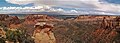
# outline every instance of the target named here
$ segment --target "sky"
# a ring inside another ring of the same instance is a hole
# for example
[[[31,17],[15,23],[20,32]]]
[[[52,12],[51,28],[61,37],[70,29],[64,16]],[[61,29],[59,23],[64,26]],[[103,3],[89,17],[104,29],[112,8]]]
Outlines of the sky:
[[[6,14],[6,13],[9,14],[26,13],[47,13],[56,14],[71,15],[76,15],[87,14],[91,14],[100,15],[98,14],[103,15],[120,15],[120,0],[0,0],[0,13],[3,14],[1,13]]]

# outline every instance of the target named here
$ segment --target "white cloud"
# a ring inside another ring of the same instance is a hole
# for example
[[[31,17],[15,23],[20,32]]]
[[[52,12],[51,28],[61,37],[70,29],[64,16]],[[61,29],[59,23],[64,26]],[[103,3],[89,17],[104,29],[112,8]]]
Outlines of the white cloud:
[[[15,12],[13,13],[24,12],[28,13],[31,12],[56,12],[60,13],[67,12],[63,9],[59,8],[60,9],[55,9],[51,7],[47,6],[34,6],[32,7],[0,7],[0,13],[4,12],[2,13],[6,12],[5,15],[6,13]]]
[[[35,5],[53,5],[54,4],[54,0],[5,0],[9,3],[22,5],[25,5],[31,3],[33,3]]]
[[[71,12],[78,13],[78,11],[74,10],[69,11]]]
[[[9,3],[22,5],[23,3],[23,5],[27,4],[32,3],[32,0],[28,1],[29,0],[5,0]]]
[[[111,12],[119,13],[120,11],[120,5],[117,5],[104,2],[105,1],[100,2],[100,0],[5,0],[9,3],[17,4],[22,5],[23,5],[31,3],[35,4],[33,5],[36,6],[44,6],[42,5],[50,6],[54,7],[55,6],[70,7],[77,8],[84,8],[86,10],[90,9],[94,10],[105,11],[101,13],[104,13],[105,15],[105,12]],[[69,12],[79,12],[81,11],[72,10]],[[56,10],[59,11],[63,11],[65,10],[59,9]],[[49,9],[53,11],[54,10],[56,9]],[[48,6],[48,8],[49,8],[49,7]]]

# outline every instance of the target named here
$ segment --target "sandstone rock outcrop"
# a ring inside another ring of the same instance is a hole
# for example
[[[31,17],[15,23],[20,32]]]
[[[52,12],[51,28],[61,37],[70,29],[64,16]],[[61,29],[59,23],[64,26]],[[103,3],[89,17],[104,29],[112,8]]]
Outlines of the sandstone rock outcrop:
[[[54,17],[43,14],[30,14],[31,15],[27,15],[25,18],[25,23],[31,24],[35,24],[36,22],[43,21],[51,22],[52,21],[61,21],[58,19],[54,18]]]
[[[9,16],[10,15],[4,14],[0,14],[0,21],[5,21]]]
[[[19,18],[16,16],[10,16],[6,14],[0,14],[0,21],[4,21],[13,23],[17,24],[15,23],[19,22]]]
[[[105,17],[107,21],[108,20],[113,20],[118,16],[93,16],[81,15],[82,16],[78,16],[75,20],[76,21],[92,21],[103,20]]]

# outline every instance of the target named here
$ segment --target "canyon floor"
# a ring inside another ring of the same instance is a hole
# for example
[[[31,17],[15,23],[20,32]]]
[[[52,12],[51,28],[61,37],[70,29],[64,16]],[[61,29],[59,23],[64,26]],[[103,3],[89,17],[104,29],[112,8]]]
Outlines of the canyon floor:
[[[58,22],[55,27],[53,31],[57,40],[58,43],[119,43],[120,41],[119,42],[120,38],[120,34],[118,33],[113,29],[106,29],[100,28],[99,20],[98,22],[80,21],[82,22],[70,22],[66,21],[64,22]]]

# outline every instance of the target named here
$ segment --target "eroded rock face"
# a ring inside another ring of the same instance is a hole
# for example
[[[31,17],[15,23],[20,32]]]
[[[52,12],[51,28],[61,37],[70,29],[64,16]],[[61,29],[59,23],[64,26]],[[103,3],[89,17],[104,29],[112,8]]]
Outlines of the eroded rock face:
[[[105,17],[106,19],[107,20],[112,20],[116,18],[118,16],[79,16],[74,20],[77,21],[92,21],[103,20]]]
[[[25,17],[25,21],[33,21],[37,19],[47,19],[47,15],[38,15],[32,14],[34,15],[29,15]]]
[[[16,16],[3,15],[0,15],[2,17],[0,19],[4,19],[0,21],[5,24],[6,24],[7,27],[10,27],[10,25],[17,26],[15,25],[20,24],[20,19]]]
[[[55,21],[59,21],[59,19],[57,19],[51,16],[40,14],[30,14],[32,15],[27,15],[25,18],[25,23],[29,24],[32,23],[30,24],[35,24],[36,22],[45,21],[50,21],[48,22]]]
[[[7,22],[10,24],[19,24],[20,22],[19,18],[16,16],[11,16],[7,18],[6,21]]]
[[[4,14],[0,14],[0,21],[5,21],[7,17],[8,19],[9,15]]]
[[[10,16],[6,14],[0,14],[0,21],[3,22],[13,24],[19,24],[20,22],[18,17],[16,16]]]
[[[37,15],[27,15],[25,18],[25,22],[23,23],[28,24],[35,24],[35,22],[37,19],[41,19],[46,18],[42,16],[44,15],[39,16]]]

